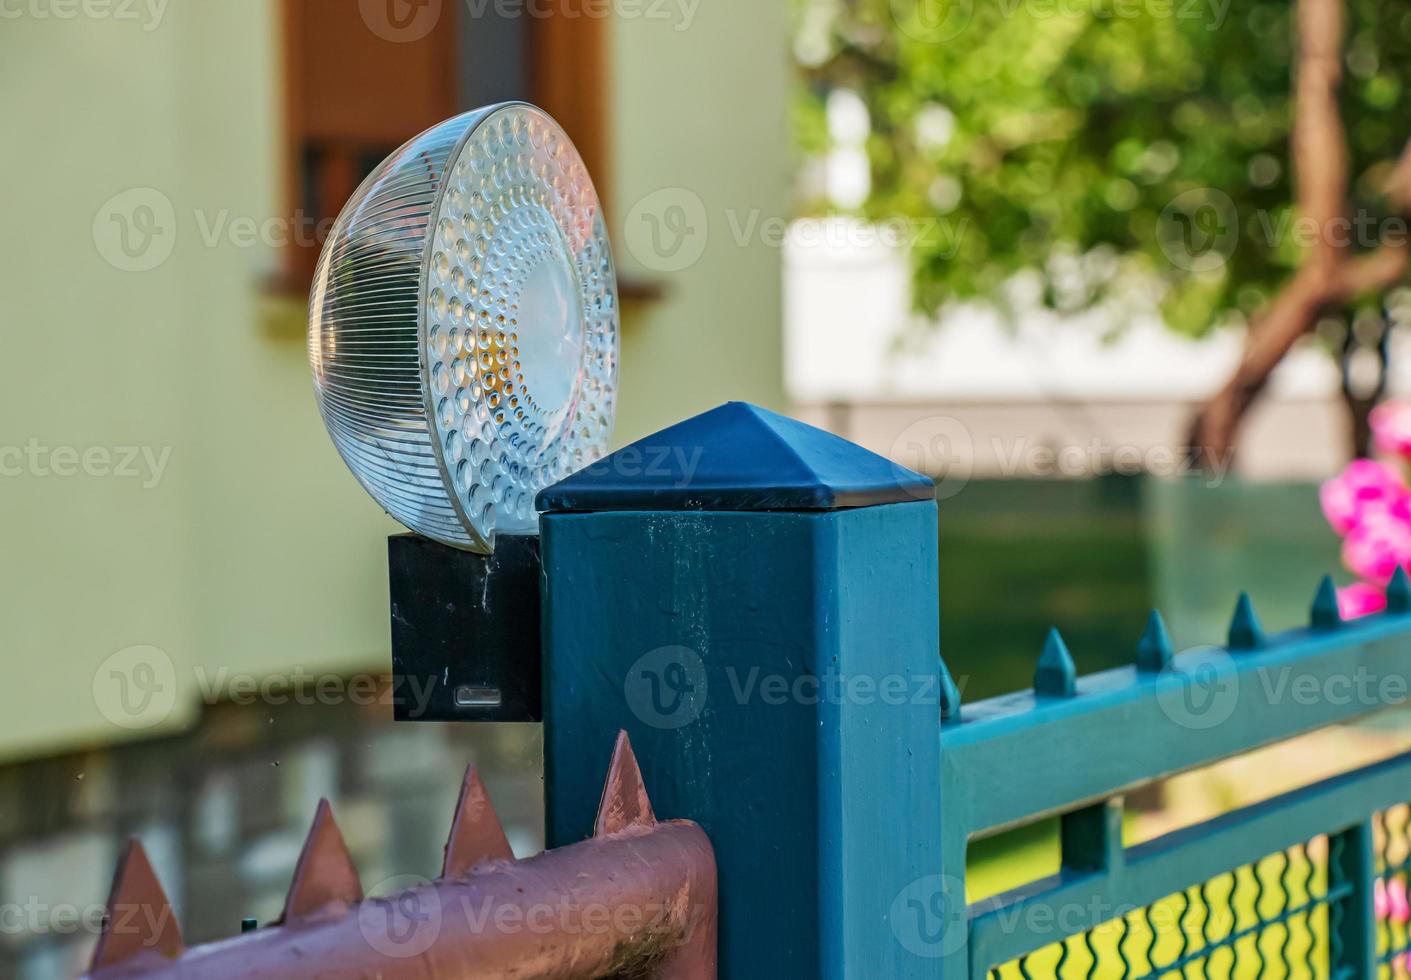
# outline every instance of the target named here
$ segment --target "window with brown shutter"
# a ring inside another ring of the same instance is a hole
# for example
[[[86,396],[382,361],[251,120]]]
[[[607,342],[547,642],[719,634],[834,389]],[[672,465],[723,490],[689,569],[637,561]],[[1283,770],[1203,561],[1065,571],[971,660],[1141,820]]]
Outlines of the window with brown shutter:
[[[458,112],[499,101],[526,98],[554,116],[574,140],[601,193],[606,189],[607,146],[603,108],[606,24],[601,3],[587,9],[580,0],[520,4],[460,0],[282,0],[285,130],[282,165],[285,208],[294,230],[281,263],[279,292],[306,293],[326,230],[363,177],[402,142],[431,125]]]

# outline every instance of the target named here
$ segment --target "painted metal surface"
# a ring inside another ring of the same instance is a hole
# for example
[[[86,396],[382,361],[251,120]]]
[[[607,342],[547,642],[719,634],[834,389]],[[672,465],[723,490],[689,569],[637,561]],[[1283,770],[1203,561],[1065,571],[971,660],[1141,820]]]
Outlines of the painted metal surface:
[[[310,978],[554,978],[574,980],[613,976],[693,980],[716,977],[716,879],[711,844],[697,824],[656,821],[628,739],[620,736],[601,796],[596,831],[591,839],[520,861],[514,860],[484,788],[472,770],[466,776],[447,845],[442,878],[388,897],[364,899],[356,872],[327,803],[321,804],[297,867],[280,923],[206,945],[185,949],[171,908],[139,844],[133,841],[117,868],[102,935],[89,976],[92,980],[261,977],[292,980]]]
[[[1226,645],[1173,654],[1160,617],[1154,614],[1137,646],[1135,667],[1075,679],[1069,692],[1065,653],[1052,635],[1039,659],[1034,691],[965,706],[942,727],[942,795],[956,804],[945,808],[948,873],[963,882],[966,840],[1061,813],[1061,872],[970,906],[943,954],[943,976],[968,977],[1190,975],[1376,977],[1406,952],[1377,912],[1377,889],[1406,889],[1409,868],[1392,864],[1396,835],[1386,829],[1387,813],[1404,811],[1411,796],[1411,753],[1351,772],[1129,848],[1121,840],[1121,793],[1169,775],[1403,702],[1411,655],[1411,581],[1398,572],[1387,613],[1346,623],[1338,617],[1330,581],[1318,584],[1308,628],[1267,635],[1247,595],[1238,598]]]
[[[1411,618],[1398,611],[1328,628],[1292,630],[1269,638],[1261,649],[1244,650],[1210,645],[1183,652],[1161,673],[1124,667],[1076,679],[1076,699],[1056,701],[1027,691],[965,706],[958,721],[942,729],[945,763],[943,780],[965,788],[963,817],[972,834],[1002,829],[1110,796],[1150,781],[1378,710],[1383,702],[1353,695],[1350,681],[1371,692],[1394,691],[1404,682],[1411,659]],[[1347,697],[1294,697],[1290,679],[1316,691],[1345,690]]]
[[[663,445],[711,459],[709,486],[686,479],[653,509],[623,510],[607,499],[602,512],[552,512],[543,518],[546,800],[549,841],[560,844],[589,831],[594,816],[581,795],[601,777],[601,762],[583,750],[601,731],[626,728],[653,783],[657,810],[698,820],[716,846],[721,892],[720,972],[729,977],[933,977],[935,964],[897,942],[887,925],[901,894],[940,868],[939,721],[944,701],[957,699],[938,657],[936,504],[913,493],[926,480],[911,473],[898,485],[894,465],[830,435],[826,486],[849,489],[843,497],[806,497],[811,509],[772,509],[797,497],[757,493],[763,474],[793,473],[821,440],[816,430],[794,423],[769,425],[769,438],[716,440],[719,433],[668,430]],[[759,411],[727,408],[720,411],[727,436],[758,425]],[[548,497],[577,511],[599,500],[555,490]],[[634,461],[610,457],[598,466],[609,473]],[[873,499],[894,501],[900,493],[906,501],[820,510]],[[642,459],[656,442],[650,437],[637,447]]]

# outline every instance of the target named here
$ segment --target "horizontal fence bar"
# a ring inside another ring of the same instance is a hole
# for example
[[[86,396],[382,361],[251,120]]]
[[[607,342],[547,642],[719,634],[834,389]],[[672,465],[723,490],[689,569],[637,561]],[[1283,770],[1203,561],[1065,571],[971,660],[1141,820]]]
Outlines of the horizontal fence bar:
[[[1121,859],[1102,871],[1049,877],[969,906],[971,976],[980,977],[988,970],[1151,904],[1187,888],[1325,834],[1335,834],[1365,822],[1372,813],[1411,800],[1411,756],[1410,752],[1182,829],[1125,850]]]
[[[1406,701],[1411,660],[1411,614],[1386,614],[1350,622],[1336,629],[1291,631],[1270,637],[1265,648],[1242,652],[1206,646],[1177,655],[1170,670],[1145,674],[1130,666],[1081,677],[1073,697],[1051,698],[1024,692],[964,706],[960,721],[941,728],[943,795],[949,811],[972,837],[1016,826],[1112,796],[1175,774]]]

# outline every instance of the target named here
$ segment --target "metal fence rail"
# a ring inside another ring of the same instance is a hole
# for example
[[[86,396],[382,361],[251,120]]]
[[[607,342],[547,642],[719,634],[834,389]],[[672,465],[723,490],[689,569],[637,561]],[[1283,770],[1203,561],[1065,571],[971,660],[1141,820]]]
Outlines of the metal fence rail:
[[[118,865],[90,975],[94,980],[263,977],[269,980],[348,977],[485,980],[538,977],[565,980],[617,977],[711,980],[716,976],[716,873],[710,841],[693,822],[656,820],[626,734],[619,739],[602,793],[592,838],[516,862],[484,788],[471,770],[467,775],[446,848],[443,872],[437,879],[389,896],[364,898],[356,870],[325,801],[299,859],[281,921],[231,938],[187,949],[168,900],[140,846],[134,841]]]
[[[1411,846],[1407,801],[1411,796],[1411,753],[1341,775],[1128,848],[1122,844],[1123,791],[1405,701],[1411,652],[1411,582],[1400,572],[1390,588],[1388,613],[1344,624],[1338,617],[1331,581],[1320,584],[1308,628],[1266,637],[1246,596],[1240,596],[1227,644],[1174,655],[1159,617],[1154,613],[1133,666],[1079,679],[1061,639],[1053,633],[1040,658],[1034,691],[951,710],[942,730],[943,839],[949,907],[964,908],[944,945],[945,977],[1361,977],[1407,975],[1411,910],[1404,910]],[[965,850],[970,839],[1060,814],[1060,873],[970,905],[964,903]]]

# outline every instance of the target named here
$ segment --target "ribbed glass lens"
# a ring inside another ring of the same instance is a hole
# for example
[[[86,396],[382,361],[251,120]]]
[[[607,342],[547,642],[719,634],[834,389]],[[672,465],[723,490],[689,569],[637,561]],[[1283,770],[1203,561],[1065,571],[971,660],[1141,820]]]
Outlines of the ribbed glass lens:
[[[432,128],[400,149],[367,178],[336,222],[319,263],[311,296],[309,350],[320,407],[332,438],[357,478],[393,517],[412,529],[448,544],[486,552],[498,531],[533,531],[537,491],[603,455],[612,430],[618,350],[618,316],[615,275],[596,192],[576,150],[553,120],[531,105],[512,103],[477,110]]]

